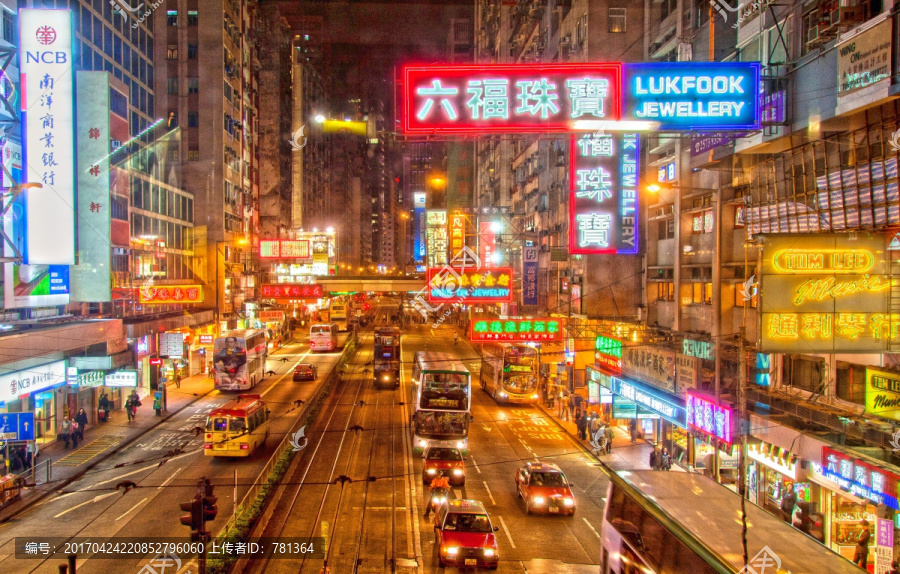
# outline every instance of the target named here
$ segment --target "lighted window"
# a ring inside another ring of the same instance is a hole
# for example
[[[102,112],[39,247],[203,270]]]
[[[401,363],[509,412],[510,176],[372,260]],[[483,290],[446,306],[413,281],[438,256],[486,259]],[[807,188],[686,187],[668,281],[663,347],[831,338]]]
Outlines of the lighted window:
[[[735,287],[735,296],[734,307],[742,307],[747,306],[750,308],[757,308],[758,297],[757,295],[755,286],[750,287],[750,291],[748,294],[746,288],[741,284],[737,284]]]
[[[175,45],[168,45],[167,50],[167,57],[166,55],[167,60],[177,60],[178,56],[178,48],[177,44]]]
[[[622,33],[626,32],[626,8],[608,8],[608,33]]]
[[[657,301],[674,301],[674,282],[661,282],[657,284]]]
[[[197,11],[188,10],[188,18],[187,22],[188,26],[197,26],[199,18]]]
[[[178,14],[177,10],[168,10],[167,13],[167,25],[173,27],[178,25]]]
[[[745,224],[745,210],[743,206],[739,206],[735,208],[735,213],[734,228],[744,228]]]
[[[712,305],[712,283],[692,283],[692,303],[697,304]]]
[[[195,148],[191,149],[189,149],[188,154],[188,161],[198,161],[199,159],[199,149]]]

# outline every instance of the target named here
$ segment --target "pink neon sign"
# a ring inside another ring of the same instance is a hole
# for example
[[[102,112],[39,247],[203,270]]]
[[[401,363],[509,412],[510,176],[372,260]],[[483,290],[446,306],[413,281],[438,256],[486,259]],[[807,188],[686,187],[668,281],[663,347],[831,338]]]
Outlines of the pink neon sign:
[[[717,404],[711,399],[688,392],[686,398],[687,423],[689,428],[697,430],[703,433],[717,438],[729,444],[733,442],[732,435],[732,411],[728,408]]]

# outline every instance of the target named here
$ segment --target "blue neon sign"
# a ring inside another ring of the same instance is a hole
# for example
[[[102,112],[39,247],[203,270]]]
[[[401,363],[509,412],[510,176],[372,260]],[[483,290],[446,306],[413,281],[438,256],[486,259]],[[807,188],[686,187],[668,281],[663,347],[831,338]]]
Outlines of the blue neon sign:
[[[623,87],[624,119],[659,122],[659,129],[692,130],[760,130],[759,90],[760,66],[759,62],[718,62],[712,63],[666,62],[658,63],[626,64]]]

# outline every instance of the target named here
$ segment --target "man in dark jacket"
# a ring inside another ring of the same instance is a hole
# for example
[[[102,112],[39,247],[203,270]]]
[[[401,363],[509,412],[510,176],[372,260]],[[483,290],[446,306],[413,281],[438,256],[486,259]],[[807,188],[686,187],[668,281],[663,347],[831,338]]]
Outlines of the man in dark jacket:
[[[579,440],[586,440],[587,419],[586,415],[582,414],[580,411],[576,411],[576,415],[575,419],[578,436]]]
[[[861,523],[861,530],[855,550],[854,563],[866,571],[868,558],[870,535],[868,520],[863,520]]]
[[[797,496],[793,489],[789,487],[783,496],[781,503],[781,508],[784,520],[790,525],[792,522],[793,511],[797,501]]]

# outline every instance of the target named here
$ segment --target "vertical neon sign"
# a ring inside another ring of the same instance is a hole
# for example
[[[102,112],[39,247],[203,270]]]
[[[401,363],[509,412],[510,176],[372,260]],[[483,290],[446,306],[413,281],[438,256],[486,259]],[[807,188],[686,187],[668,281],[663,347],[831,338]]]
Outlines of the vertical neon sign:
[[[423,192],[417,192],[413,194],[414,198],[414,257],[416,263],[424,263],[425,259],[425,251],[426,245],[425,240],[426,218],[426,194]]]

